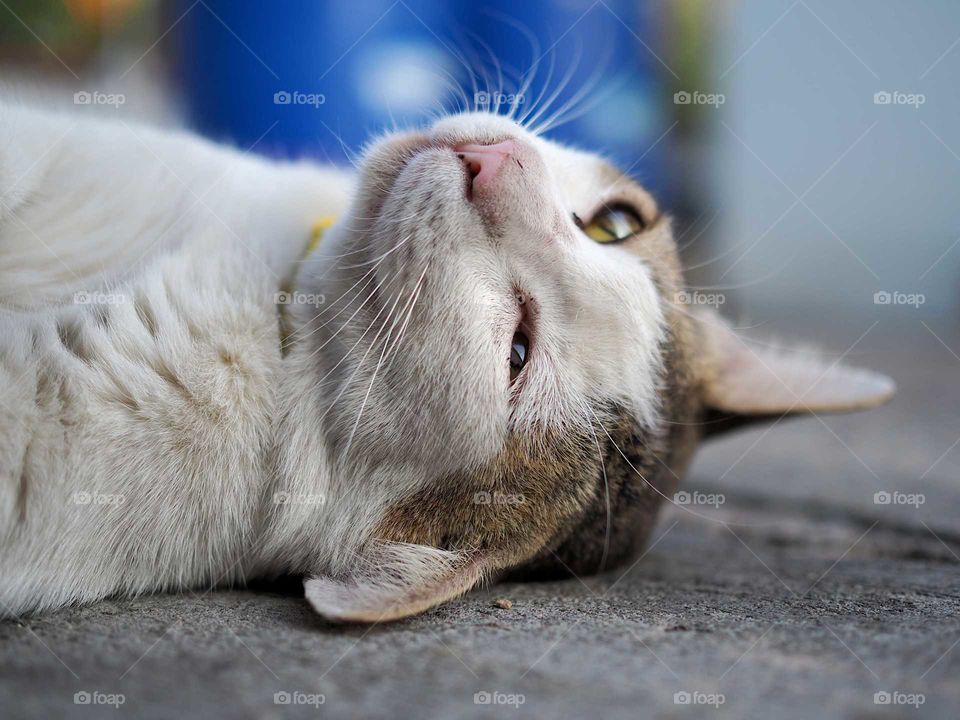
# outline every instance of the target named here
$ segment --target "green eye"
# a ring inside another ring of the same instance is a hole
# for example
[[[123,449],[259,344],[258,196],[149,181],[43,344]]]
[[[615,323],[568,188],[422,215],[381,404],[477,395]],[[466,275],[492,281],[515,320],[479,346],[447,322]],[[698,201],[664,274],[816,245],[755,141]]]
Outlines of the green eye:
[[[587,236],[599,243],[613,243],[620,242],[640,233],[645,229],[645,224],[641,217],[633,209],[623,206],[615,206],[611,207],[603,206],[592,218],[589,222],[584,223],[574,216],[575,221]]]

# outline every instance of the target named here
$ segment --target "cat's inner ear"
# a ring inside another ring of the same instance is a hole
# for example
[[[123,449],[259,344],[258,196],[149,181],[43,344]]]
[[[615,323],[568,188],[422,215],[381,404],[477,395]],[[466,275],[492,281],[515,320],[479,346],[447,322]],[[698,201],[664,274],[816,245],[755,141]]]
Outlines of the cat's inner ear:
[[[482,580],[490,568],[489,557],[482,554],[467,555],[423,545],[400,543],[381,543],[365,553],[347,578],[318,577],[305,579],[305,597],[321,616],[331,621],[375,623],[399,619],[417,614],[465,593]]]
[[[741,337],[715,312],[702,312],[698,317],[701,338],[705,346],[702,350],[701,381],[704,404],[707,410],[705,434],[709,435],[750,423],[790,414],[847,412],[871,408],[883,404],[893,395],[895,387],[891,379],[881,374],[848,366],[837,360],[817,353],[813,350],[753,344]]]

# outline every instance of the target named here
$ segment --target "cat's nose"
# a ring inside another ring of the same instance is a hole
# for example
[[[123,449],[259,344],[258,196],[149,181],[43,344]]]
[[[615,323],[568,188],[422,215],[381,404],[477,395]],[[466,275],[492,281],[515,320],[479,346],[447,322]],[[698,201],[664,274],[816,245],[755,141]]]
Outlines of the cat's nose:
[[[472,188],[474,192],[482,192],[494,183],[505,161],[518,154],[518,145],[515,140],[509,139],[493,144],[461,144],[454,146],[453,150],[465,164],[471,176]]]

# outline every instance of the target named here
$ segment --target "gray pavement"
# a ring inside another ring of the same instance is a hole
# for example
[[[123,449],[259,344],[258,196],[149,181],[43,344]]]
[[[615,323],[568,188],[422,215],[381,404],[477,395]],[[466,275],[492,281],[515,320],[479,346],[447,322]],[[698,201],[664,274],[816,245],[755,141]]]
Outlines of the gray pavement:
[[[720,507],[668,508],[655,532],[653,547],[634,567],[583,580],[490,586],[418,618],[374,628],[328,626],[310,612],[296,585],[108,602],[0,624],[0,716],[5,718],[170,717],[505,717],[955,718],[960,706],[960,461],[959,361],[919,325],[907,331],[871,334],[853,358],[896,376],[901,390],[895,403],[872,414],[791,421],[769,431],[751,430],[713,444],[698,457],[685,489],[725,495]],[[874,494],[883,492],[925,495],[919,505],[875,504]],[[98,702],[123,701],[122,706],[75,704],[78,691]],[[946,344],[960,352],[957,336],[937,327]],[[494,607],[497,598],[511,599],[512,609]]]

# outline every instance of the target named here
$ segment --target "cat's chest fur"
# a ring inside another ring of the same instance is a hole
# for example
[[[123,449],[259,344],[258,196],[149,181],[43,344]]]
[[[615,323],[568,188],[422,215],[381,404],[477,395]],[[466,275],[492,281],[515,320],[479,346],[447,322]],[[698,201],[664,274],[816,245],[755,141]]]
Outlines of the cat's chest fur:
[[[276,298],[303,251],[312,218],[341,210],[348,186],[330,172],[279,166],[183,140],[131,136],[89,154],[81,126],[37,168],[28,167],[12,145],[0,152],[0,169],[21,177],[22,192],[0,215],[0,253],[9,272],[0,274],[0,293],[10,310],[0,314],[0,413],[5,431],[0,443],[0,574],[4,579],[4,605],[17,612],[17,598],[43,596],[49,604],[112,593],[223,582],[243,577],[252,566],[264,563],[258,545],[276,483],[275,462],[285,371],[281,356]],[[28,116],[13,125],[25,154],[33,151]],[[125,188],[123,205],[111,205],[104,178]],[[70,221],[71,206],[86,208]],[[128,156],[146,154],[138,167]]]

